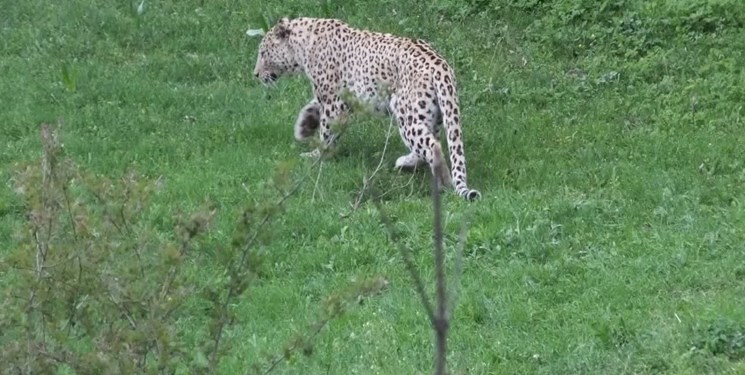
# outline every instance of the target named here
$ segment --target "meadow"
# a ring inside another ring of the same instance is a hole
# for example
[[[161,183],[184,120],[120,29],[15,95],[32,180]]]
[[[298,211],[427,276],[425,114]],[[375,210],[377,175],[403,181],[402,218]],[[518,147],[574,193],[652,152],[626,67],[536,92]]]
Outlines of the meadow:
[[[419,299],[392,238],[409,248],[429,290],[433,290],[432,209],[428,171],[396,172],[391,166],[406,151],[395,129],[384,152],[389,119],[357,114],[340,142],[339,153],[317,165],[298,156],[309,148],[292,140],[292,123],[312,93],[305,77],[283,78],[273,89],[263,87],[252,75],[259,39],[245,34],[281,16],[337,17],[355,26],[428,40],[455,68],[460,92],[469,182],[484,198],[469,204],[448,191],[443,197],[447,262],[455,305],[452,313],[448,362],[452,374],[745,374],[745,4],[738,0],[622,1],[557,0],[309,1],[262,2],[254,0],[182,1],[3,1],[0,7],[0,174],[0,342],[0,374],[23,373],[32,358],[46,363],[42,373],[128,373],[115,353],[151,352],[142,368],[161,373],[412,374],[432,372],[433,335]],[[45,144],[39,136],[41,123],[61,120],[62,154],[76,164],[64,191],[59,205],[45,204],[43,171],[22,174],[38,164]],[[50,265],[47,278],[31,272],[39,242],[34,213],[48,209],[60,214],[48,251],[74,267]],[[377,170],[370,184],[396,231],[390,237],[371,198],[361,195],[365,179]],[[177,305],[169,305],[151,293],[178,279]],[[48,344],[34,350],[14,344],[32,337]],[[222,343],[213,368],[210,352],[217,330]],[[47,290],[30,304],[27,290]],[[461,250],[458,242],[464,222],[469,230]]]

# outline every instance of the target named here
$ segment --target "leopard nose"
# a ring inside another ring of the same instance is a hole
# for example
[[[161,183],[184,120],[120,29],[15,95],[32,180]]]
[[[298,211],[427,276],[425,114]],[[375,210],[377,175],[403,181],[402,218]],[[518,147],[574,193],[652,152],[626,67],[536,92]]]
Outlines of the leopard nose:
[[[257,79],[259,77],[259,73],[257,72],[255,72],[254,75]]]

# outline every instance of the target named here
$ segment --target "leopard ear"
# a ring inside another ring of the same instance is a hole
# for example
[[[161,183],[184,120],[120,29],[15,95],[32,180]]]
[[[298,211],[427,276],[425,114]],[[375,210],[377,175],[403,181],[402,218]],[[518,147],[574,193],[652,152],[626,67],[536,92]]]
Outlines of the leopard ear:
[[[280,39],[284,39],[290,36],[291,31],[289,27],[289,19],[287,18],[282,18],[278,23],[275,29],[276,34]]]

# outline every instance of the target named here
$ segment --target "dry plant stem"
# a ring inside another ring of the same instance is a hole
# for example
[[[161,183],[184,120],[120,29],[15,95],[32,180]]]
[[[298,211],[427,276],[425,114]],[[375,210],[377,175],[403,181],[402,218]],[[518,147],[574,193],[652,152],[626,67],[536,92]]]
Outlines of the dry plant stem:
[[[436,335],[435,371],[435,375],[444,375],[446,370],[446,342],[449,325],[449,320],[447,316],[447,299],[445,273],[443,246],[442,212],[441,203],[441,198],[437,175],[442,175],[440,170],[437,174],[433,174],[432,181],[433,219],[433,225],[436,281],[437,311],[433,323]],[[440,164],[435,168],[441,168]]]
[[[220,307],[220,323],[215,335],[213,348],[211,352],[209,363],[209,373],[216,374],[218,355],[221,341],[225,326],[229,323],[227,310],[230,303],[235,296],[237,287],[236,281],[231,281],[228,285],[225,299]],[[241,258],[235,266],[237,270],[242,270],[245,266],[246,261],[255,242],[262,231],[261,230],[269,221],[273,216],[267,213],[261,220],[241,251]],[[311,175],[311,171],[322,162],[324,158],[330,151],[329,149],[324,149],[319,157],[314,162],[305,175],[300,178],[297,183],[276,202],[275,207],[282,207],[286,201],[297,193],[301,187]],[[347,127],[343,127],[339,135],[341,136]]]
[[[325,326],[327,326],[331,319],[331,317],[319,321],[315,326],[313,330],[308,337],[308,341],[313,341],[318,336]],[[279,356],[273,360],[270,365],[262,374],[267,375],[274,371],[276,367],[287,358],[284,356]],[[289,346],[286,350],[286,352],[292,352],[298,349],[300,342],[298,341]]]
[[[324,164],[322,162],[319,164],[318,173],[315,183],[313,192],[311,197],[311,201],[314,202],[315,200],[315,196],[317,189],[318,191],[318,186],[322,172],[322,168]]]
[[[53,190],[55,159],[58,145],[56,135],[49,124],[45,123],[41,125],[40,134],[43,148],[42,159],[42,188],[41,192],[43,205],[34,229],[34,235],[36,244],[35,265],[35,273],[38,283],[31,291],[28,299],[26,312],[29,326],[27,330],[27,352],[26,373],[30,373],[31,365],[30,361],[32,357],[34,336],[32,325],[34,321],[34,311],[37,288],[43,279],[46,259],[52,232],[52,213],[55,209],[50,196]],[[40,313],[38,325],[41,329],[40,335],[44,336],[44,315]],[[46,217],[46,224],[38,224]]]
[[[166,277],[163,282],[160,293],[160,298],[165,299],[170,291],[172,284],[175,279],[177,275],[178,269],[176,266],[171,266]],[[183,256],[185,254],[189,251],[189,240],[183,240],[179,249],[179,254]],[[139,251],[135,252],[139,262],[140,258]],[[140,269],[142,273],[143,271],[142,262],[140,260]]]
[[[372,282],[365,282],[351,290],[351,294],[343,291],[336,295],[332,295],[329,300],[330,304],[326,306],[323,316],[309,325],[308,332],[305,336],[297,336],[282,350],[281,354],[272,356],[267,359],[267,369],[261,370],[257,367],[247,371],[246,374],[252,373],[257,374],[267,375],[277,368],[280,363],[288,361],[291,357],[292,353],[302,348],[305,355],[309,355],[313,352],[312,347],[320,333],[332,321],[345,313],[345,312],[351,305],[360,304],[362,300],[374,294],[381,292],[386,286],[387,282],[384,278],[378,277],[379,278],[367,280]],[[305,352],[306,349],[311,351]]]
[[[392,117],[389,122],[389,127],[386,134],[386,138],[380,159],[378,164],[369,177],[369,178],[365,179],[365,182],[371,181],[379,171],[383,164],[387,149],[389,145],[390,138],[392,133],[393,121]],[[359,200],[363,195],[361,192]],[[364,184],[363,186],[363,193],[364,191]]]
[[[434,324],[435,319],[434,310],[430,301],[431,301],[425,289],[419,273],[413,261],[412,262],[410,251],[401,243],[396,238],[394,228],[389,218],[385,213],[378,199],[374,199],[373,202],[381,217],[381,219],[391,240],[395,243],[403,259],[405,267],[410,274],[414,282],[415,287],[427,314],[428,319]]]
[[[412,278],[417,291],[435,332],[436,339],[435,344],[435,375],[444,375],[446,367],[446,340],[449,327],[449,318],[447,312],[447,296],[444,261],[441,197],[437,176],[439,172],[432,175],[433,224],[433,235],[435,259],[437,310],[435,313],[419,273],[411,257],[409,250],[401,243],[395,239],[393,226],[389,218],[384,212],[378,199],[372,199],[380,214],[386,230],[398,248],[404,261],[404,263]],[[435,168],[441,168],[440,164]]]
[[[449,298],[448,321],[453,313],[452,312],[456,309],[461,283],[461,279],[463,272],[463,254],[470,224],[470,217],[473,210],[469,210],[467,215],[464,215],[464,219],[462,223],[455,255],[455,269],[453,273],[452,287],[448,294]]]
[[[380,170],[383,164],[386,153],[389,143],[392,132],[393,122],[393,118],[391,118],[389,123],[389,127],[386,134],[386,138],[381,156],[379,160],[378,164],[369,177],[363,177],[363,185],[359,192],[355,201],[351,206],[350,212],[340,215],[341,218],[345,218],[350,217],[352,213],[358,209],[368,189],[369,184]]]
[[[79,298],[79,293],[78,291],[72,301],[70,301],[70,306],[69,317],[67,323],[67,332],[69,335],[72,331],[74,321],[76,314],[77,308],[76,310],[76,305]],[[80,256],[75,256],[74,259],[77,260],[78,271],[77,276],[77,284],[80,285],[82,281],[82,272],[83,274],[82,261]]]

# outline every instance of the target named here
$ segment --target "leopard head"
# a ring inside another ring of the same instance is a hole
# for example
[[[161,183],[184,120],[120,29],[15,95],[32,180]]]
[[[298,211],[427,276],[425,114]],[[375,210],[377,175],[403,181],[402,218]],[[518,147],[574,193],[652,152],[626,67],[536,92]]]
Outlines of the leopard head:
[[[296,73],[301,71],[301,67],[296,53],[290,42],[290,39],[292,34],[291,23],[289,19],[283,18],[265,34],[259,46],[258,54],[254,72],[254,76],[260,80],[263,84],[269,86],[274,84],[278,78],[284,74]]]

